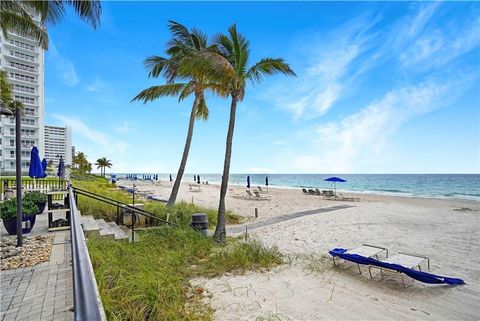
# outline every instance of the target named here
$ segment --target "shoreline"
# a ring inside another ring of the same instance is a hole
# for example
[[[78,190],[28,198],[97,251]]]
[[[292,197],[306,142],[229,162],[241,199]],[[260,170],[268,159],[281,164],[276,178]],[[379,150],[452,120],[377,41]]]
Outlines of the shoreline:
[[[411,192],[402,192],[362,191],[342,189],[337,189],[337,192],[342,193],[347,193],[356,196],[370,195],[375,196],[395,197],[411,199],[421,199],[430,200],[434,199],[443,200],[468,201],[480,203],[480,197],[472,196],[461,197],[457,196],[433,195],[415,194]],[[310,187],[274,185],[269,185],[267,189],[281,190],[301,190],[303,188],[309,189]],[[228,188],[242,188],[246,190],[248,188],[243,184],[228,183]],[[200,184],[200,186],[213,186],[220,187],[221,182],[208,181],[208,184]],[[181,185],[185,186],[197,184],[187,180],[182,180]],[[263,189],[266,189],[266,185],[255,185],[252,184],[250,188],[251,190],[255,189],[259,186]],[[138,179],[134,182],[143,182],[147,183],[152,181],[150,180]],[[120,179],[116,182],[123,181],[133,182],[132,180],[126,179]],[[169,183],[169,180],[158,180],[163,183],[165,182]]]

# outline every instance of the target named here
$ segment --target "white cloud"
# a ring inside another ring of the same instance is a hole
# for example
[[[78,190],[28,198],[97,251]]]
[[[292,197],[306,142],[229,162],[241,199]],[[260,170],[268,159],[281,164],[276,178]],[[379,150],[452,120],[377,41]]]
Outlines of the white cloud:
[[[128,133],[132,131],[132,130],[129,124],[125,119],[122,124],[123,125],[117,126],[114,129],[114,130],[119,133]]]
[[[94,92],[98,92],[105,88],[105,84],[100,78],[96,78],[95,80],[86,87],[87,91]]]
[[[381,99],[372,103],[359,111],[338,121],[315,126],[309,133],[311,137],[317,137],[312,143],[310,152],[293,158],[294,165],[299,172],[334,172],[339,173],[354,172],[366,168],[374,168],[374,164],[379,161],[391,137],[406,123],[412,119],[433,111],[450,103],[463,93],[471,84],[475,76],[461,76],[458,81],[441,82],[434,80],[428,80],[415,86],[410,86],[390,91]]]
[[[64,84],[68,86],[74,86],[78,84],[80,80],[78,76],[75,68],[72,62],[67,59],[60,54],[53,43],[50,41],[48,53],[50,55],[57,74],[57,77],[61,79]]]
[[[121,141],[116,141],[109,135],[105,133],[91,128],[85,123],[78,119],[59,114],[53,114],[52,117],[60,121],[66,126],[72,127],[72,135],[74,136],[78,135],[86,139],[91,143],[102,148],[102,152],[105,152],[110,154],[119,153],[123,153],[128,145]]]

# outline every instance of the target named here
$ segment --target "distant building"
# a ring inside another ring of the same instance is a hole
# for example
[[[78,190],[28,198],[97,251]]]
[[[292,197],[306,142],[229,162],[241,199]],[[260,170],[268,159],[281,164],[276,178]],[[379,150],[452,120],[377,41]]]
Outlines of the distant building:
[[[9,31],[7,40],[2,32],[0,35],[0,69],[6,72],[8,81],[12,86],[14,100],[24,103],[24,108],[21,123],[21,151],[22,173],[28,172],[31,148],[36,145],[40,152],[40,157],[44,157],[44,84],[44,50],[40,47],[35,39]],[[15,170],[15,122],[14,117],[2,115],[0,119],[0,175],[11,175]],[[33,18],[38,22],[40,18]]]
[[[52,161],[54,166],[57,167],[59,162],[60,156],[64,159],[65,165],[72,165],[72,154],[71,135],[71,131],[70,127],[63,127],[51,126],[45,125],[45,131],[44,135],[45,139],[45,157],[48,161]]]
[[[75,146],[72,145],[71,151],[72,163],[74,158],[75,157],[76,151]]]

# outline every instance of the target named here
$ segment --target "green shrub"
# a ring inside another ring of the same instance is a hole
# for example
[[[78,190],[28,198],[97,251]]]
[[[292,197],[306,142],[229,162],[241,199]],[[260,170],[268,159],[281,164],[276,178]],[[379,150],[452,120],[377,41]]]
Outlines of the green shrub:
[[[47,202],[47,195],[37,191],[26,192],[23,198],[24,201],[31,201],[36,204],[45,203]]]
[[[16,198],[12,198],[12,199],[7,200],[0,204],[0,215],[2,219],[14,217],[16,217],[17,209],[17,203]],[[25,215],[33,215],[38,214],[38,206],[30,200],[24,200],[26,201],[22,201],[22,213]]]

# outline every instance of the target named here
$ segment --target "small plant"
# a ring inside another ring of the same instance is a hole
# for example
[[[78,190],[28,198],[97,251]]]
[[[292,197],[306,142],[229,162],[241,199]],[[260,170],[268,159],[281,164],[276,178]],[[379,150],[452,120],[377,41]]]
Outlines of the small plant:
[[[44,194],[37,191],[32,191],[26,193],[23,198],[23,201],[31,201],[36,204],[46,203],[47,201],[47,196]]]
[[[16,217],[17,207],[17,203],[15,198],[4,201],[0,206],[0,211],[1,215],[0,215],[2,219]],[[26,201],[22,201],[22,213],[25,215],[34,215],[38,213],[38,209],[37,205],[30,200],[24,200]]]

